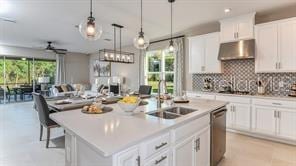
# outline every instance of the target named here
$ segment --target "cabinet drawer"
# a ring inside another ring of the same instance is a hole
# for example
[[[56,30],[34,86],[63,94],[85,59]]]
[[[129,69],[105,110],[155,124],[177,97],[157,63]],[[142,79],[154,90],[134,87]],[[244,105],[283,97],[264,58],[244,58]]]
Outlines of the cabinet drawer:
[[[157,155],[149,160],[145,161],[145,162],[144,166],[170,166],[170,155],[168,150],[164,152],[159,154],[160,155]]]
[[[196,93],[187,93],[187,96],[193,98],[197,98],[198,100],[198,98],[202,99],[206,99],[215,100],[215,95],[208,94]]]
[[[253,104],[256,105],[269,106],[283,108],[296,108],[296,102],[292,101],[285,101],[279,100],[263,99],[253,99]]]
[[[172,131],[173,138],[174,142],[176,142],[187,137],[192,135],[198,131],[198,130],[202,129],[210,124],[210,115],[206,115],[206,116],[200,118],[187,123],[187,124],[184,125],[173,130]]]
[[[250,104],[251,104],[251,98],[243,97],[227,96],[218,96],[217,94],[216,99],[217,100],[224,101],[234,103]]]
[[[170,135],[171,134],[167,133],[153,139],[142,144],[143,154],[143,156],[145,159],[158,152],[170,146]]]

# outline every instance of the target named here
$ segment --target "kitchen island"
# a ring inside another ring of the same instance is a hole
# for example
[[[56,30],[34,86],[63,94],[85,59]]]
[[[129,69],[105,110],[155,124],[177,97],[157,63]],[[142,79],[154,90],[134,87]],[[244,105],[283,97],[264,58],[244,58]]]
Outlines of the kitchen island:
[[[87,114],[83,114],[80,109],[51,114],[50,117],[66,130],[65,142],[66,160],[66,166],[149,166],[154,165],[173,166],[189,166],[191,165],[210,166],[210,113],[217,109],[225,106],[227,102],[208,100],[203,100],[191,99],[189,104],[177,104],[173,107],[181,107],[197,110],[189,114],[173,119],[164,119],[149,115],[147,113],[156,110],[156,99],[148,99],[149,104],[144,106],[139,106],[136,110],[134,116],[129,116],[124,113],[117,104],[107,105],[113,108],[113,111],[105,114],[99,114],[95,115]],[[165,103],[162,108],[168,107]]]

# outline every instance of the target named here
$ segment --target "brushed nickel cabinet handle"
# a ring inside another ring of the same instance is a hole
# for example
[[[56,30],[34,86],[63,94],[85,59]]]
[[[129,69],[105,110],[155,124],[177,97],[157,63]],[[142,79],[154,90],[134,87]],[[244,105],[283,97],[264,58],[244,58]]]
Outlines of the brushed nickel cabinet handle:
[[[274,105],[279,105],[279,106],[283,104],[279,103],[271,103]]]
[[[137,165],[140,166],[141,166],[140,156],[138,156],[136,160],[137,161]]]
[[[157,150],[167,145],[169,143],[165,142],[163,143],[160,144],[162,145],[155,146],[155,150]]]
[[[155,165],[157,165],[166,159],[167,159],[167,156],[162,156],[161,159],[155,161]]]

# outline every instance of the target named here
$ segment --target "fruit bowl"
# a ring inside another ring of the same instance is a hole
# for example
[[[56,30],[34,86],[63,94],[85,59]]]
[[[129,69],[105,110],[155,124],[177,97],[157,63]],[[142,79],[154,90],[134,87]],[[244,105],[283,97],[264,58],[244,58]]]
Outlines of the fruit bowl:
[[[139,105],[141,101],[139,98],[135,97],[124,97],[123,99],[118,102],[119,107],[123,110],[128,113],[133,113],[133,112]]]

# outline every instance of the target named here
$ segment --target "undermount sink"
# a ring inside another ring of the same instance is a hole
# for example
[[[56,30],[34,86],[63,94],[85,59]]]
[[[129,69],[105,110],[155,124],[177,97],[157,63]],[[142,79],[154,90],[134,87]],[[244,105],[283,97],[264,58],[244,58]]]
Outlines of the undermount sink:
[[[158,112],[148,113],[148,115],[149,115],[165,119],[175,119],[181,116],[179,115],[163,111],[156,111]]]
[[[171,107],[173,108],[164,109],[165,112],[168,112],[181,115],[186,115],[193,112],[194,112],[198,110],[192,109],[181,107]]]
[[[184,115],[186,115],[193,112],[198,111],[194,109],[192,109],[181,107],[169,107],[171,108],[166,108],[156,111],[148,113],[146,114],[157,117],[164,119],[175,119]]]

